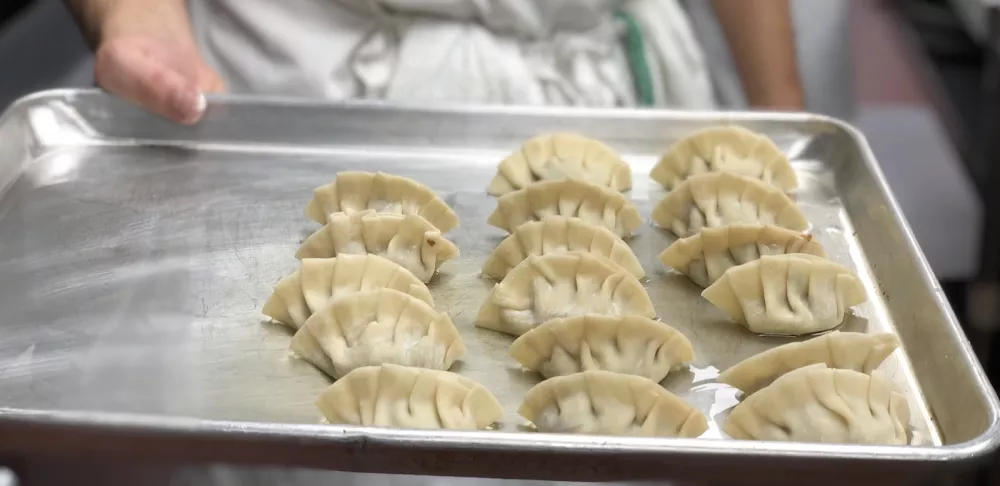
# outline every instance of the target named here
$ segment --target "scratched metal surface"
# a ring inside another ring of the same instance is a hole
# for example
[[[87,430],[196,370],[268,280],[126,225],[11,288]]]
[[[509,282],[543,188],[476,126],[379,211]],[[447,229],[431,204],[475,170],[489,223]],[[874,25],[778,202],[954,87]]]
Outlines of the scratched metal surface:
[[[170,127],[95,95],[61,92],[21,102],[0,123],[0,141],[11,146],[0,181],[10,180],[0,202],[0,421],[28,411],[112,418],[119,412],[156,417],[182,417],[254,424],[285,438],[318,437],[340,427],[284,428],[282,424],[319,424],[314,398],[330,382],[317,371],[288,355],[289,331],[266,322],[259,312],[275,281],[296,269],[295,249],[317,226],[302,214],[313,188],[332,179],[339,170],[380,170],[416,179],[434,189],[461,217],[461,226],[448,235],[460,248],[462,257],[445,264],[430,285],[438,309],[450,314],[468,346],[468,355],[452,369],[487,386],[507,409],[501,430],[519,432],[518,405],[539,376],[520,370],[506,352],[512,337],[474,327],[474,316],[493,282],[479,274],[480,265],[505,233],[485,224],[496,203],[483,192],[501,157],[529,135],[554,129],[574,129],[601,138],[621,151],[634,170],[635,186],[629,195],[646,218],[664,192],[646,177],[661,150],[692,128],[727,121],[718,115],[684,116],[674,113],[555,116],[528,112],[444,112],[432,118],[421,112],[365,107],[318,108],[259,101],[216,102],[207,123],[195,130]],[[802,186],[795,197],[831,258],[856,270],[869,287],[869,302],[856,307],[840,330],[898,333],[905,346],[879,368],[910,399],[912,444],[929,447],[835,449],[843,454],[882,453],[890,457],[940,453],[972,440],[979,449],[994,447],[995,400],[968,348],[871,162],[861,140],[830,120],[793,115],[747,115],[730,119],[772,135],[793,158]],[[733,324],[699,296],[699,288],[661,267],[656,257],[674,238],[646,223],[629,243],[649,274],[644,284],[661,319],[682,331],[694,343],[697,359],[689,369],[671,374],[662,384],[708,414],[713,427],[705,436],[719,450],[761,451],[770,446],[725,440],[717,430],[735,401],[735,390],[714,382],[719,370],[789,339],[756,336]],[[507,439],[557,447],[559,437],[521,433]],[[489,444],[489,431],[463,437]],[[956,392],[975,399],[954,400]]]

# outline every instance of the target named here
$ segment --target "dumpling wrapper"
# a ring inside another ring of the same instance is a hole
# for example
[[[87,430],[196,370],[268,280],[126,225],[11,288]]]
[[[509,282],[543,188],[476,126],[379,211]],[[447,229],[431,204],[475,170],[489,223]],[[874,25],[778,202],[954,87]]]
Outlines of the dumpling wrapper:
[[[802,335],[829,330],[842,323],[849,308],[868,300],[864,286],[852,271],[830,260],[806,254],[766,255],[759,259],[730,269],[718,280],[702,292],[702,296],[730,315],[735,322],[742,324],[751,331],[764,334]]]
[[[687,276],[700,287],[707,287],[720,278],[729,268],[756,260],[765,255],[775,255],[791,253],[804,253],[822,257],[826,256],[824,249],[812,236],[771,225],[732,225],[713,228],[706,228],[694,235],[677,240],[658,256],[663,264]]]
[[[678,397],[647,378],[604,371],[586,371],[580,373],[547,379],[529,390],[518,412],[533,423],[540,432],[695,438],[708,430],[707,419],[702,413]]]
[[[348,254],[374,254],[382,256],[404,267],[424,282],[429,282],[439,267],[445,262],[459,256],[459,249],[426,220],[417,215],[407,214],[378,213],[370,210],[352,213],[336,213],[329,215],[328,222],[305,240],[296,254],[296,258],[325,258]]]
[[[336,299],[312,315],[296,333],[291,345],[293,352],[334,378],[338,378],[357,368],[388,363],[425,368],[445,370],[466,353],[466,348],[455,326],[446,314],[436,312],[430,305],[409,295],[395,290],[385,288],[353,293]],[[315,353],[316,347],[308,340],[313,339],[329,360],[319,358]]]
[[[571,251],[584,251],[607,258],[616,265],[627,271],[637,278],[643,278],[646,274],[628,244],[608,229],[590,224],[581,219],[558,216],[550,216],[541,221],[528,222],[519,226],[494,249],[483,268],[483,273],[497,279],[503,279],[508,272],[529,256]]]
[[[547,378],[592,370],[602,370],[640,376],[659,382],[672,370],[694,360],[694,350],[689,340],[680,332],[668,325],[641,316],[614,316],[587,315],[568,318],[550,320],[518,337],[510,347],[510,355],[527,369],[537,371]]]
[[[809,224],[805,216],[792,200],[781,191],[756,180],[725,172],[719,172],[692,176],[674,189],[655,206],[652,215],[654,223],[682,238],[689,236],[707,228],[738,224],[774,225],[801,232],[807,229]]]
[[[316,405],[331,424],[422,429],[461,429],[466,430],[485,429],[503,418],[503,409],[498,400],[484,387],[474,381],[454,373],[386,364],[387,365],[358,368],[334,383],[321,393]]]
[[[814,364],[821,363],[831,368],[847,369],[870,374],[890,355],[899,347],[899,340],[891,333],[870,334],[834,331],[825,335],[800,342],[789,343],[760,353],[738,363],[720,374],[718,381],[742,390],[747,396],[768,385],[780,376],[793,370]]]
[[[312,314],[322,308],[331,299],[356,292],[382,288],[390,288],[404,292],[433,306],[433,300],[427,287],[409,271],[394,262],[376,255],[344,255],[333,258],[306,258],[302,260],[300,269],[281,279],[276,285],[274,291],[264,305],[262,313],[276,321],[298,330]]]
[[[620,193],[616,191],[578,180],[559,180],[538,182],[520,190],[503,195],[497,201],[497,207],[487,220],[489,225],[511,232],[522,224],[531,221],[540,221],[551,216],[577,217],[591,224],[606,228],[619,237],[625,237],[629,235],[642,224],[642,218],[637,208]]]
[[[645,290],[636,278],[600,257],[584,252],[567,252],[536,256],[529,256],[492,289],[480,309],[476,319],[477,326],[518,336],[551,319],[590,314],[655,316],[655,310]]]
[[[486,189],[490,195],[499,196],[524,188],[539,181],[568,179],[581,180],[617,191],[625,191],[632,187],[632,176],[630,167],[614,150],[599,141],[571,133],[556,133],[536,137],[529,140],[499,164],[497,174]]]
[[[459,219],[452,209],[429,188],[409,178],[387,174],[382,172],[344,171],[339,173],[334,181],[315,189],[313,198],[307,206],[306,216],[324,225],[329,215],[335,213],[352,213],[370,209],[380,213],[411,214],[421,216],[444,234],[459,226]]]
[[[878,376],[872,376],[852,370],[832,369],[823,364],[816,364],[794,370],[778,378],[770,385],[748,397],[733,409],[723,426],[723,431],[733,439],[852,444],[905,445],[909,442],[907,432],[910,418],[910,411],[906,398],[894,390],[889,382]]]
[[[784,192],[793,191],[798,185],[797,177],[787,157],[768,137],[737,126],[710,128],[693,133],[672,145],[650,173],[650,177],[671,191],[689,177],[700,174],[714,172],[729,172],[759,180]]]

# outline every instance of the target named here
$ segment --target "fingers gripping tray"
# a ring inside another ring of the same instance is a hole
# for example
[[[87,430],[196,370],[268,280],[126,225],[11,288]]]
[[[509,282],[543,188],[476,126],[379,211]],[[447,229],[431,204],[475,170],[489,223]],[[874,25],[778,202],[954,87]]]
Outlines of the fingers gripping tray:
[[[375,104],[319,104],[245,98],[212,99],[206,120],[194,127],[175,126],[95,91],[53,91],[30,96],[12,105],[0,119],[0,436],[0,451],[100,452],[191,461],[248,462],[372,472],[579,480],[682,479],[731,483],[798,483],[833,475],[851,484],[922,480],[987,455],[998,446],[998,402],[919,250],[861,134],[841,122],[812,115],[447,108],[401,108]],[[736,390],[717,381],[720,372],[749,357],[795,340],[753,334],[699,296],[703,289],[661,265],[657,256],[677,237],[649,222],[652,209],[667,193],[648,174],[671,143],[698,129],[733,123],[769,136],[791,160],[800,186],[791,194],[811,224],[808,232],[824,247],[829,258],[853,270],[864,284],[868,301],[852,309],[839,331],[894,334],[902,346],[878,367],[882,377],[909,402],[908,446],[873,446],[732,440],[721,429],[739,398]],[[517,411],[528,390],[543,380],[507,355],[513,337],[475,326],[476,314],[495,282],[480,270],[507,233],[486,223],[497,202],[486,191],[502,159],[526,139],[556,131],[583,133],[617,150],[632,169],[632,190],[625,192],[644,220],[627,242],[646,274],[641,281],[660,320],[686,335],[694,350],[694,361],[659,384],[707,416],[709,430],[694,440],[536,433],[527,429]],[[468,350],[450,370],[482,385],[495,395],[506,413],[495,429],[470,432],[357,427],[322,423],[314,402],[331,380],[288,352],[292,332],[260,315],[275,283],[300,267],[294,251],[320,226],[302,214],[315,189],[345,170],[384,171],[424,183],[456,212],[461,225],[446,234],[460,252],[427,283],[436,309],[451,318]]]

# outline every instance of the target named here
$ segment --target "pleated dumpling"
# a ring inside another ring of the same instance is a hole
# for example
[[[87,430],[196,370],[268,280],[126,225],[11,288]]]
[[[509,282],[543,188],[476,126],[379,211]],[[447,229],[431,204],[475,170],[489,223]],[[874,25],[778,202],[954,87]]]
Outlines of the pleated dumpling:
[[[765,255],[774,255],[792,253],[805,253],[822,257],[826,256],[824,248],[809,235],[771,225],[732,225],[713,228],[706,228],[694,235],[677,240],[658,256],[662,263],[687,276],[699,286],[706,287],[710,285],[723,275],[729,268],[756,260]]]
[[[756,180],[730,173],[719,172],[692,176],[674,189],[654,207],[652,218],[657,225],[671,231],[679,237],[686,237],[707,228],[738,224],[774,225],[797,231],[803,231],[808,228],[808,220],[792,200],[781,191]]]
[[[433,300],[427,287],[410,272],[393,262],[377,255],[345,255],[335,258],[303,259],[300,269],[283,278],[276,284],[273,294],[265,303],[262,313],[277,321],[297,329],[301,327],[312,314],[320,309],[331,299],[355,292],[383,288],[389,288],[401,291],[433,306]]]
[[[383,256],[407,269],[424,282],[428,282],[443,263],[460,255],[457,246],[442,235],[440,231],[420,216],[409,214],[378,213],[370,210],[348,214],[340,213],[329,214],[329,222],[305,240],[296,254],[296,258],[325,258],[348,254],[374,254]]]
[[[729,172],[756,179],[785,192],[795,189],[798,184],[795,173],[787,157],[768,137],[737,126],[707,128],[684,138],[672,145],[651,172],[650,177],[671,191],[690,176],[711,172]]]
[[[499,164],[497,174],[486,189],[490,195],[499,196],[524,188],[538,181],[569,179],[581,180],[617,191],[630,190],[632,183],[630,167],[614,150],[599,141],[571,133],[557,133],[535,137],[529,140]]]
[[[498,199],[496,210],[488,217],[488,223],[495,227],[511,232],[522,224],[531,221],[539,221],[551,216],[577,217],[591,224],[606,228],[619,237],[626,237],[642,224],[642,218],[637,208],[620,193],[616,191],[578,180],[557,180],[534,183],[526,188],[506,194]]]
[[[528,391],[518,412],[542,432],[695,438],[708,430],[707,417],[678,397],[647,378],[604,371],[586,371],[572,375],[549,378]]]
[[[640,263],[628,245],[608,229],[591,224],[581,219],[558,216],[550,216],[541,221],[532,221],[519,226],[497,246],[483,266],[483,273],[498,279],[504,278],[509,271],[529,256],[571,251],[584,251],[605,257],[615,264],[638,278],[643,278],[645,273]]]
[[[547,378],[572,374],[583,371],[598,370],[641,376],[659,382],[673,369],[694,360],[694,350],[689,340],[677,330],[668,325],[641,316],[616,316],[586,315],[568,318],[550,320],[518,337],[510,347],[510,355],[527,369],[537,371]]]
[[[879,366],[899,345],[899,340],[892,334],[887,333],[873,334],[835,331],[803,342],[790,343],[757,354],[729,368],[719,376],[718,381],[742,390],[745,394],[751,394],[768,385],[778,377],[792,370],[815,364],[822,363],[831,368],[847,369],[869,374]]]
[[[424,429],[462,429],[467,430],[484,429],[499,421],[503,415],[503,409],[498,400],[484,387],[474,381],[454,373],[386,364],[387,365],[358,368],[334,383],[321,393],[317,401],[317,406],[328,422],[333,424]]]
[[[722,277],[703,291],[702,295],[713,304],[729,314],[735,322],[745,325],[750,331],[766,334],[802,335],[829,330],[842,323],[849,308],[867,300],[865,288],[856,275],[845,267],[826,259],[806,254],[764,255],[758,260],[729,269]]]
[[[356,368],[388,363],[425,368],[446,370],[467,351],[465,346],[450,318],[446,314],[438,313],[427,303],[409,295],[392,289],[385,288],[354,293],[333,300],[311,316],[297,332],[291,347],[292,351],[337,379]],[[314,361],[316,347],[308,342],[311,337],[332,363],[332,370],[324,369],[326,360]]]
[[[458,217],[450,207],[429,188],[409,178],[387,174],[382,172],[344,171],[339,173],[334,181],[315,189],[313,198],[307,206],[306,213],[308,217],[322,224],[327,222],[328,215],[341,212],[350,213],[371,209],[381,213],[411,214],[420,216],[432,224],[442,233],[446,233],[459,225]]]
[[[880,377],[849,370],[827,368],[823,363],[794,370],[778,378],[770,385],[745,399],[732,410],[722,430],[733,439],[854,444],[902,445],[908,444],[907,430],[910,418],[910,410],[905,396],[893,390],[889,382]]]
[[[655,316],[653,305],[641,284],[635,277],[604,259],[585,252],[569,252],[528,257],[516,267],[498,284],[494,286],[481,307],[476,319],[477,326],[518,336],[551,319],[589,314]]]

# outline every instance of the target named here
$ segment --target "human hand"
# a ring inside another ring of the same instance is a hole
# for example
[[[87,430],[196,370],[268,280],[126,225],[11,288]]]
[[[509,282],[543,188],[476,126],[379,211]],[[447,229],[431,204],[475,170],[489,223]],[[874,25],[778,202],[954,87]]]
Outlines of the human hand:
[[[205,106],[204,92],[224,92],[225,86],[220,76],[204,61],[193,38],[183,3],[163,2],[149,8],[124,8],[112,12],[104,25],[97,48],[95,74],[98,84],[105,89],[153,112],[179,123],[190,124],[197,122],[204,114]]]

